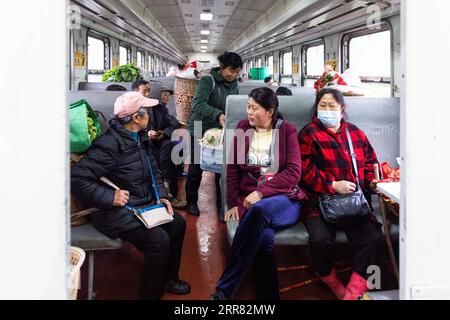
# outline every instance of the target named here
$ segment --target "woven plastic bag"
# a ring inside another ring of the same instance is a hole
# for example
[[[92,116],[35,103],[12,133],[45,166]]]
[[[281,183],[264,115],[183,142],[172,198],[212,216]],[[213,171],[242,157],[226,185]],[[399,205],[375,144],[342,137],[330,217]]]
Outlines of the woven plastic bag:
[[[88,149],[95,138],[101,134],[101,127],[97,116],[90,106],[87,101],[83,99],[70,105],[69,109],[70,125],[70,151],[73,153],[80,153],[84,152]]]

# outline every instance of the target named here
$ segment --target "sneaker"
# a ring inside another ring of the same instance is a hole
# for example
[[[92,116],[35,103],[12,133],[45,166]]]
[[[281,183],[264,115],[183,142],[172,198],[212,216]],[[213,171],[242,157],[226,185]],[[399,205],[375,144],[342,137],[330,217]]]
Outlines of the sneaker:
[[[166,179],[164,182],[164,186],[166,190],[166,192],[169,198],[170,199],[174,198],[170,191],[170,181],[166,181]]]
[[[218,289],[216,289],[216,291],[210,296],[209,300],[230,300],[230,299],[222,290]]]
[[[186,207],[187,205],[187,201],[185,200],[179,200],[175,198],[174,197],[171,201],[172,206],[177,209],[182,209]]]
[[[182,280],[178,279],[179,280],[171,280],[166,282],[164,286],[164,290],[171,293],[178,295],[186,295],[190,293],[191,292],[191,288],[190,284]]]
[[[200,216],[200,211],[198,207],[197,203],[193,202],[188,202],[186,208],[187,212],[192,215],[195,216]]]

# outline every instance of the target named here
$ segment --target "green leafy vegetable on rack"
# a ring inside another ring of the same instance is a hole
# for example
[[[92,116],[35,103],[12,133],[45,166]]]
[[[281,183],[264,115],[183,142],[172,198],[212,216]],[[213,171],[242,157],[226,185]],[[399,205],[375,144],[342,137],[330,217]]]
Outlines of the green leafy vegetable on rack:
[[[104,82],[134,82],[132,81],[143,79],[140,69],[134,65],[130,63],[131,64],[127,64],[117,67],[117,66],[108,71],[103,75],[102,80]]]

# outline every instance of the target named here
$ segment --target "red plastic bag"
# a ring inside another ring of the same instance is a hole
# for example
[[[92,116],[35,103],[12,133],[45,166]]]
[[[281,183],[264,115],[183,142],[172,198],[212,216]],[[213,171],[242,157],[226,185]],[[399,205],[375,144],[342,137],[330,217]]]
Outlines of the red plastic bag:
[[[391,182],[399,182],[400,180],[400,168],[393,168],[386,162],[385,162],[381,164],[382,173],[383,175],[383,179],[388,181]]]

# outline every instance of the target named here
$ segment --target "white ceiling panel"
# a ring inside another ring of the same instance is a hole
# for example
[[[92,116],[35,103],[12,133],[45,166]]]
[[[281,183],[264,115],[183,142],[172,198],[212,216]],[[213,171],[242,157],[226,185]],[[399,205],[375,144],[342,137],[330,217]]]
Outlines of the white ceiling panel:
[[[171,35],[180,48],[188,48],[199,53],[201,44],[200,40],[205,39],[209,41],[206,45],[208,48],[207,52],[214,52],[216,47],[222,49],[230,45],[235,40],[258,18],[268,9],[274,4],[274,0],[183,0],[135,0],[140,2],[158,21]],[[200,14],[205,10],[209,10],[213,15],[213,21],[200,21]],[[200,30],[209,30],[211,35],[201,35]]]

